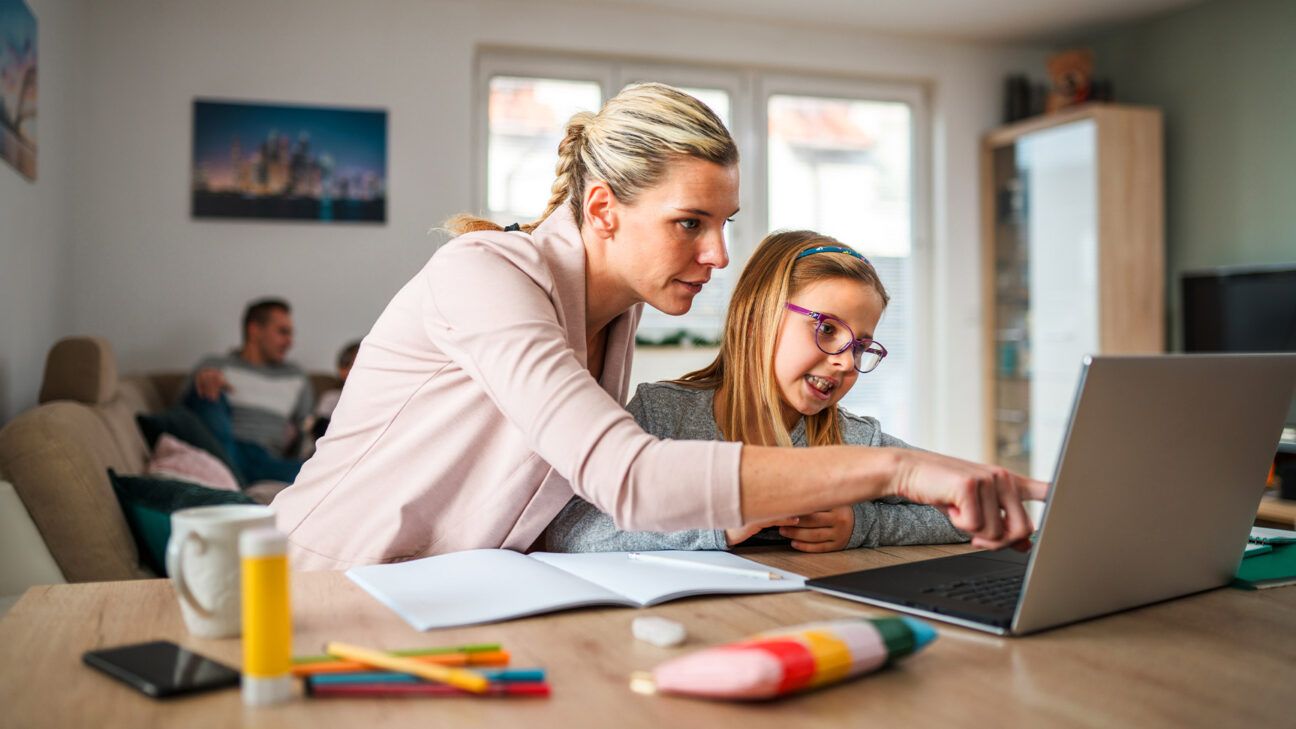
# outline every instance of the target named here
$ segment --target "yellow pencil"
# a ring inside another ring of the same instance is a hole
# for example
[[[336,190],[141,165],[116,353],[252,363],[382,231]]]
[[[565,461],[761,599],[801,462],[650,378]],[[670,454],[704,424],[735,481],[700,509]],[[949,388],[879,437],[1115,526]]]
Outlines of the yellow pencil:
[[[489,687],[489,681],[477,672],[460,668],[453,668],[391,655],[384,652],[337,642],[329,642],[324,649],[329,654],[341,658],[360,662],[378,668],[383,668],[446,684],[475,693],[486,693]]]

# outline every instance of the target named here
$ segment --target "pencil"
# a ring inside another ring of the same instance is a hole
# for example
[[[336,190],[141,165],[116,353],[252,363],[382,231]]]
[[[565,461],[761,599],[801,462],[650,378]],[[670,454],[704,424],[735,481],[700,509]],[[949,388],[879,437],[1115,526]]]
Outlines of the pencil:
[[[452,686],[440,684],[422,683],[335,684],[316,683],[314,679],[308,679],[305,686],[305,695],[315,698],[340,697],[434,697],[470,696],[474,695]],[[480,693],[491,696],[545,697],[550,695],[550,685],[544,682],[519,682],[511,683],[490,684]]]
[[[416,660],[407,657],[393,656],[380,651],[338,642],[330,642],[325,649],[327,653],[344,659],[356,661],[375,667],[406,673],[430,680],[442,683],[474,693],[486,693],[490,685],[486,678],[471,670],[448,667]]]
[[[772,571],[735,567],[695,561],[669,556],[632,552],[627,555],[631,560],[684,568],[688,568],[736,575],[768,580],[779,580],[783,578],[781,574]]]
[[[442,654],[418,656],[408,658],[423,663],[458,667],[469,666],[505,666],[509,664],[511,656],[507,651],[488,651],[463,654]],[[356,661],[341,660],[332,657],[326,662],[315,662],[297,663],[292,666],[292,674],[298,677],[330,673],[346,673],[371,670],[371,665]]]
[[[309,680],[316,686],[328,684],[426,683],[423,679],[404,673],[368,671],[344,673],[325,673],[310,675]],[[545,670],[540,668],[513,669],[483,670],[478,672],[491,683],[541,682],[545,681]]]
[[[395,650],[386,652],[392,655],[408,657],[416,657],[436,655],[482,653],[500,652],[502,647],[500,643],[486,643],[484,644],[475,644]],[[297,656],[292,659],[294,664],[303,664],[336,662],[336,658],[329,655],[315,655],[311,656]]]

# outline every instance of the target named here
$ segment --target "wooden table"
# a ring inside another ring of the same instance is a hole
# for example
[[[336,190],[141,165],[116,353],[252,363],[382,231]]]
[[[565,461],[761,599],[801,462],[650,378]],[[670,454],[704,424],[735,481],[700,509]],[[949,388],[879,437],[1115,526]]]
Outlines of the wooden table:
[[[1004,639],[941,624],[938,641],[895,668],[809,694],[763,704],[736,704],[636,695],[627,689],[628,674],[705,644],[733,640],[761,630],[812,620],[886,613],[881,610],[811,592],[682,600],[642,611],[620,608],[571,611],[506,623],[419,634],[337,572],[295,574],[293,588],[297,653],[314,652],[329,638],[388,648],[501,641],[519,665],[547,668],[554,693],[550,699],[304,699],[268,709],[245,710],[236,689],[165,701],[152,701],[79,663],[84,650],[166,637],[237,667],[241,660],[239,640],[202,640],[187,636],[169,584],[163,580],[33,587],[0,623],[0,727],[338,727],[368,729],[393,726],[452,727],[698,727],[726,729],[869,726],[994,727],[1294,726],[1292,692],[1296,684],[1296,587],[1253,592],[1225,588],[1023,638]],[[812,555],[765,549],[744,554],[769,564],[813,576],[964,551],[963,547],[908,547]],[[663,650],[631,639],[631,618],[649,612],[685,622],[692,637],[687,647]]]
[[[1296,528],[1296,500],[1283,499],[1279,498],[1277,493],[1267,493],[1261,499],[1257,514],[1256,523],[1261,526],[1268,526],[1276,528],[1291,529]]]

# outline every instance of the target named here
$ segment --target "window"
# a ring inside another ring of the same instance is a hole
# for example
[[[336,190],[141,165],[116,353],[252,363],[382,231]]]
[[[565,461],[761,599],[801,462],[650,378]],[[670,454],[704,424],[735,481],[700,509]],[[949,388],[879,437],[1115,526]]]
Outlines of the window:
[[[811,229],[834,237],[864,254],[875,267],[892,300],[873,337],[888,348],[888,357],[878,369],[861,377],[840,404],[851,412],[876,416],[892,434],[911,433],[912,382],[910,362],[914,339],[910,320],[912,235],[911,110],[905,102],[871,101],[803,95],[771,94],[767,99],[769,229]]]
[[[497,76],[489,79],[488,100],[487,204],[488,216],[497,223],[532,222],[544,211],[554,178],[558,146],[564,136],[566,123],[571,116],[581,111],[596,111],[602,105],[602,90],[597,82],[528,78],[512,76]]]
[[[925,314],[923,295],[927,279],[924,250],[927,213],[922,170],[925,106],[920,87],[631,61],[578,59],[539,53],[492,51],[479,56],[478,85],[486,99],[478,105],[484,124],[478,152],[482,174],[478,190],[480,204],[497,223],[534,221],[548,199],[558,145],[568,116],[580,110],[592,110],[629,83],[654,79],[683,89],[711,107],[729,128],[741,149],[741,213],[729,228],[730,266],[715,273],[687,316],[671,317],[646,307],[639,331],[640,342],[718,342],[732,284],[764,233],[781,228],[815,229],[857,248],[873,262],[893,299],[874,337],[888,347],[889,357],[877,371],[862,376],[842,404],[854,413],[878,417],[889,434],[922,443],[925,401],[916,384],[925,346],[917,324]]]

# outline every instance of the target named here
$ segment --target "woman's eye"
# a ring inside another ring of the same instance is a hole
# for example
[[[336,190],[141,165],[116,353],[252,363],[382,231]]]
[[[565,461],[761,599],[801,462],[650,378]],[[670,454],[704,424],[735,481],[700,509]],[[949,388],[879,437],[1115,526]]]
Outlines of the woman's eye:
[[[689,230],[693,230],[697,228],[701,223],[696,219],[685,219],[678,222],[684,229]]]

